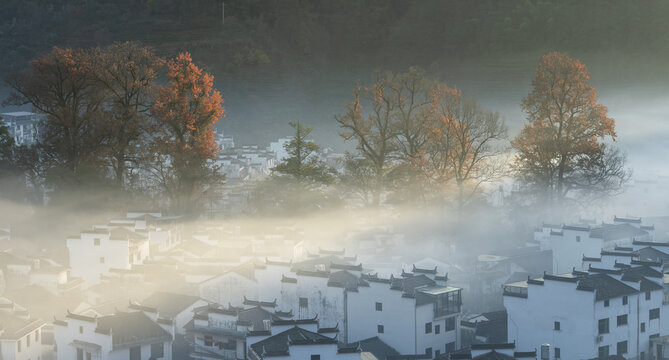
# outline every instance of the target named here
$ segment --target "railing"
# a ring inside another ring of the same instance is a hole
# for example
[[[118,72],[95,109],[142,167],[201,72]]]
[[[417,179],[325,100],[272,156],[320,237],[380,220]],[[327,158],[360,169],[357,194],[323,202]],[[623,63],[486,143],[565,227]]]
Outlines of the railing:
[[[198,344],[194,344],[193,349],[195,352],[204,353],[208,353],[223,357],[223,358],[233,360],[237,359],[237,354],[236,350],[221,349],[217,346],[206,346]]]

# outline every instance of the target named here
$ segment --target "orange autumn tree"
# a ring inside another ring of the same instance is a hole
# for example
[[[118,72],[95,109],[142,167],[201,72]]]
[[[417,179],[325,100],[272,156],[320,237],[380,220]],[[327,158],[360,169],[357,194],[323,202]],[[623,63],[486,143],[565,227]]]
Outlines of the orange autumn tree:
[[[213,87],[213,77],[194,64],[189,53],[182,53],[168,62],[167,85],[159,89],[157,97],[151,111],[155,122],[154,141],[157,157],[153,163],[158,186],[170,197],[172,209],[191,217],[197,215],[203,195],[214,185],[222,180],[210,160],[214,159],[217,149],[214,139],[214,125],[224,116],[223,101],[220,92]]]
[[[624,158],[617,149],[606,143],[616,139],[615,122],[608,115],[607,107],[597,103],[598,97],[594,86],[590,84],[590,75],[585,65],[563,53],[554,52],[541,57],[532,82],[533,89],[522,101],[521,106],[527,117],[528,122],[511,144],[517,153],[513,167],[520,181],[536,194],[544,198],[549,206],[554,204],[561,205],[568,199],[587,199],[593,196],[602,196],[619,189],[628,177]]]
[[[449,195],[452,182],[456,188],[454,195],[458,209],[461,209],[479,193],[482,184],[495,179],[502,175],[502,170],[495,158],[503,151],[497,144],[506,138],[507,128],[498,113],[484,109],[477,101],[463,96],[460,90],[439,84],[432,89],[429,98],[429,109],[426,114],[426,118],[422,123],[422,131],[426,134],[427,138],[416,166],[428,181],[441,192]]]

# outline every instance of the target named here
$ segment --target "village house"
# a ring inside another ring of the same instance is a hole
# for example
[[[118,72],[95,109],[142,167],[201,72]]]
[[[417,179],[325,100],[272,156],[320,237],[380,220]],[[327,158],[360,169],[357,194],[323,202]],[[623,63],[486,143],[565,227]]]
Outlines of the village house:
[[[28,311],[5,298],[0,298],[0,358],[8,360],[31,360],[43,358],[52,352],[52,347],[47,344],[43,344],[43,330],[47,324],[45,321],[31,317]]]
[[[543,344],[551,344],[551,359],[588,359],[620,354],[627,359],[650,359],[650,339],[663,335],[660,318],[664,295],[663,278],[660,264],[627,265],[616,269],[603,269],[590,267],[587,271],[575,271],[559,275],[550,275],[504,285],[504,304],[508,313],[508,341],[514,341],[518,347],[525,349],[539,348]]]
[[[55,336],[58,359],[87,360],[93,359],[106,360],[138,360],[161,359],[168,360],[172,359],[172,343],[174,336],[174,326],[172,321],[158,318],[157,314],[149,309],[143,309],[147,311],[135,311],[98,317],[93,317],[68,313],[65,320],[54,320]]]

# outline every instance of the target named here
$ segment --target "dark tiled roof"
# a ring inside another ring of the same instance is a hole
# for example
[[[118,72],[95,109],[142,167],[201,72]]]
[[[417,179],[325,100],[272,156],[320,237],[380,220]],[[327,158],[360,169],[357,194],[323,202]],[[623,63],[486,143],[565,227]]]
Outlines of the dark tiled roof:
[[[357,291],[359,278],[345,270],[343,270],[330,274],[327,285],[333,287],[337,287],[344,288],[350,291]]]
[[[369,352],[373,354],[378,360],[386,360],[389,356],[393,356],[400,355],[395,349],[381,340],[376,336],[374,337],[362,340],[357,343],[363,352]]]
[[[592,274],[580,279],[576,289],[588,291],[595,291],[595,297],[596,301],[600,301],[632,294],[636,293],[637,290],[617,280],[606,274],[599,273],[595,274]]]
[[[97,319],[97,330],[108,334],[111,329],[112,337],[112,342],[114,347],[134,344],[138,344],[150,341],[154,342],[171,340],[171,335],[156,323],[149,318],[142,312],[132,312],[102,317]]]
[[[641,222],[641,218],[627,218],[614,216],[614,222],[634,223],[636,223],[640,224]]]
[[[660,242],[644,241],[640,241],[634,240],[633,243],[633,245],[645,246],[664,247],[669,247],[669,242]]]
[[[264,321],[267,320],[273,321],[281,319],[274,314],[266,310],[259,306],[256,307],[239,311],[238,316],[238,322],[246,324],[252,326],[254,330],[264,330]]]
[[[0,339],[7,340],[17,340],[46,324],[44,321],[32,318],[26,319],[7,312],[2,311],[0,314]]]
[[[607,224],[591,230],[590,235],[591,238],[597,238],[601,239],[605,241],[610,241],[622,239],[633,239],[634,237],[645,236],[649,233],[627,223],[622,224],[618,224],[612,225]]]
[[[286,283],[297,283],[297,279],[295,278],[288,277],[284,275],[282,275],[282,277],[281,282]]]
[[[250,350],[253,352],[252,356],[257,359],[262,359],[273,356],[289,356],[289,347],[292,345],[303,345],[326,344],[337,344],[336,339],[327,337],[323,335],[306,330],[296,326],[292,328],[272,336],[256,343],[250,346]]]
[[[163,292],[155,292],[147,298],[142,301],[140,304],[158,309],[161,316],[165,316],[170,318],[174,318],[177,315],[182,312],[195,303],[200,299],[199,297],[173,293]]]
[[[398,290],[402,290],[403,293],[414,293],[415,288],[423,286],[435,286],[436,282],[423,274],[420,275],[403,279],[392,279],[391,284],[391,289]]]
[[[318,324],[317,316],[313,318],[309,319],[276,319],[272,321],[272,325],[280,326],[291,325],[295,325],[295,326],[303,324]]]
[[[434,267],[434,269],[428,269],[418,268],[414,265],[412,265],[412,271],[413,273],[432,274],[436,274],[437,272],[437,266]]]
[[[244,298],[243,304],[249,306],[254,306],[271,307],[273,308],[277,306],[277,300],[275,299],[271,302],[247,299],[245,295]]]
[[[319,254],[328,255],[338,255],[343,256],[345,253],[345,249],[337,250],[325,249],[319,248]]]
[[[362,265],[361,263],[357,265],[341,264],[332,262],[330,266],[331,269],[345,270],[354,271],[362,271]]]

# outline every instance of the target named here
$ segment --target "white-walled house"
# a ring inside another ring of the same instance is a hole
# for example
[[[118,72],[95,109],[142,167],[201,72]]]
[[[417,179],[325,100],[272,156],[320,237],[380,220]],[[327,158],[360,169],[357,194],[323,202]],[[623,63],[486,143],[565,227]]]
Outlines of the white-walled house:
[[[82,278],[87,286],[98,284],[101,280],[101,275],[109,275],[111,269],[131,269],[133,265],[142,263],[149,258],[150,250],[150,243],[147,235],[120,226],[112,228],[99,228],[82,232],[78,237],[69,237],[66,242],[69,253],[70,274],[74,277]]]
[[[652,241],[654,233],[653,226],[643,226],[640,219],[629,219],[614,217],[614,224],[602,224],[597,226],[585,225],[558,225],[544,224],[542,228],[537,229],[534,235],[535,241],[539,242],[540,250],[551,250],[553,254],[553,274],[559,274],[571,271],[574,267],[580,268],[583,256],[588,257],[598,257],[602,250],[612,250],[616,247],[631,247],[634,241]]]
[[[102,360],[148,360],[159,359],[168,360],[172,359],[173,324],[171,321],[157,318],[157,315],[140,311],[100,317],[92,317],[68,313],[66,321],[58,320],[54,321],[54,334],[56,343],[58,359],[87,360],[91,359]]]
[[[543,343],[551,345],[551,359],[589,359],[611,355],[622,355],[627,359],[649,359],[649,338],[661,335],[660,315],[663,304],[663,274],[656,268],[643,265],[613,270],[590,267],[589,271],[576,271],[560,275],[549,275],[504,286],[504,304],[508,313],[508,338],[520,349],[539,349]]]
[[[400,279],[382,279],[372,276],[366,276],[365,280],[368,286],[359,286],[357,292],[347,292],[347,321],[345,325],[348,335],[347,342],[353,342],[376,336],[402,354],[431,354],[435,356],[452,352],[460,348],[460,331],[461,289],[438,284],[426,275],[422,274]]]
[[[47,324],[43,320],[32,318],[26,310],[3,298],[0,301],[0,359],[7,360],[24,360],[39,359],[50,353],[52,349],[48,346],[42,344],[43,330]]]

